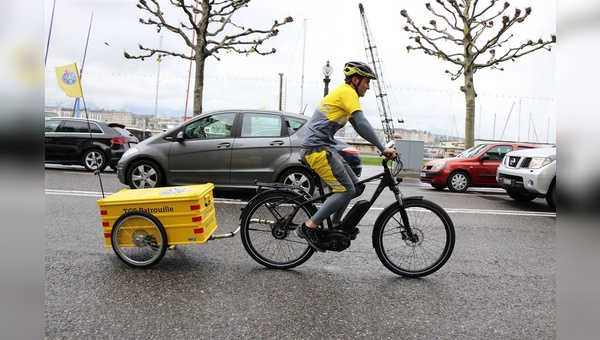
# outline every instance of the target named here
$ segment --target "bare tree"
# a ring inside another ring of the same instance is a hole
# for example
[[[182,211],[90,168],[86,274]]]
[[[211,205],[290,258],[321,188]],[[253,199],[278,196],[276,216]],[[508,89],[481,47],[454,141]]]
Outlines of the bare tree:
[[[460,89],[464,92],[466,104],[465,147],[468,148],[474,145],[475,101],[477,95],[474,84],[474,74],[479,69],[486,68],[504,70],[498,66],[503,62],[516,59],[540,49],[550,50],[552,44],[556,43],[556,36],[552,33],[548,41],[540,38],[536,41],[529,39],[511,48],[508,43],[514,35],[506,33],[516,24],[522,23],[533,12],[529,6],[523,11],[517,8],[510,15],[508,2],[504,2],[498,10],[493,8],[502,1],[492,0],[485,1],[471,0],[436,0],[439,12],[428,3],[424,4],[426,8],[435,18],[426,25],[419,27],[413,21],[406,10],[401,10],[400,14],[407,20],[407,25],[403,27],[405,31],[409,32],[416,45],[408,45],[406,50],[422,50],[426,55],[434,56],[451,63],[458,69],[454,72],[447,70],[453,81],[464,75],[464,82]],[[487,53],[487,59],[481,57]],[[442,24],[437,23],[436,19],[440,20]]]
[[[264,51],[259,48],[267,40],[278,35],[280,26],[293,22],[292,17],[286,17],[282,22],[275,20],[270,28],[264,29],[249,28],[233,23],[232,18],[235,13],[242,8],[247,7],[250,0],[169,0],[170,5],[182,10],[186,20],[177,22],[167,22],[160,4],[166,2],[157,0],[139,0],[136,7],[152,15],[147,19],[140,19],[139,22],[145,25],[155,26],[158,32],[165,29],[180,37],[192,50],[191,55],[160,49],[148,48],[139,44],[139,48],[143,54],[134,56],[124,51],[125,58],[142,60],[156,55],[159,63],[164,56],[173,56],[195,61],[193,108],[194,116],[202,113],[203,86],[206,58],[213,57],[220,61],[218,53],[222,51],[246,54],[256,53],[263,56],[275,53],[275,48]],[[189,38],[190,34],[195,36],[195,40]]]

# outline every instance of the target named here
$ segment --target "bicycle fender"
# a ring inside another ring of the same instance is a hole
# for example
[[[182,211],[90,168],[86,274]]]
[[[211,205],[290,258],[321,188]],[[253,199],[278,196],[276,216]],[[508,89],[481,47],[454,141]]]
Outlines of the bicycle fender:
[[[424,196],[407,196],[409,197],[404,197],[402,198],[404,202],[414,201],[423,200],[424,198]],[[398,203],[397,202],[393,202],[385,208],[384,209],[380,214],[380,216],[383,215],[384,212],[390,209],[394,209],[398,207]],[[376,222],[376,224],[379,220],[379,215],[376,221]]]
[[[423,200],[424,198],[424,196],[407,196],[409,197],[404,197],[403,199],[404,201],[415,200]]]
[[[262,198],[262,196],[267,195],[271,193],[278,192],[284,192],[292,194],[296,196],[298,196],[298,192],[295,191],[291,189],[279,188],[272,188],[274,189],[269,189],[263,190],[259,193],[257,193],[254,197],[250,199],[246,205],[241,208],[241,212],[239,218],[240,222],[241,221],[244,215],[244,209],[252,204],[256,201],[260,201]]]

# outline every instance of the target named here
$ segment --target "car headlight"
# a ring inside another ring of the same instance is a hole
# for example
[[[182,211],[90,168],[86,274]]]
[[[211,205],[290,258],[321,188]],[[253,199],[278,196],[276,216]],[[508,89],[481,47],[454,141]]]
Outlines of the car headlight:
[[[528,168],[531,169],[538,169],[552,163],[552,159],[548,157],[536,157],[532,158]]]
[[[135,153],[136,153],[140,151],[135,147],[133,147],[126,150],[122,156],[122,158],[125,158]]]
[[[442,161],[437,163],[433,166],[432,166],[431,170],[440,170],[445,168],[446,161]]]

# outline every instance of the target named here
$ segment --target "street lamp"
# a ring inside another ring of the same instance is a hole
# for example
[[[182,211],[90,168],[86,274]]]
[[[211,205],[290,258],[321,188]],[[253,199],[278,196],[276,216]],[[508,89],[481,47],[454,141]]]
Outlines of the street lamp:
[[[326,64],[322,69],[322,71],[325,77],[323,80],[324,82],[324,96],[326,96],[327,95],[329,91],[329,87],[328,87],[330,80],[329,76],[332,74],[333,69],[330,64],[330,62],[331,61],[327,60]]]

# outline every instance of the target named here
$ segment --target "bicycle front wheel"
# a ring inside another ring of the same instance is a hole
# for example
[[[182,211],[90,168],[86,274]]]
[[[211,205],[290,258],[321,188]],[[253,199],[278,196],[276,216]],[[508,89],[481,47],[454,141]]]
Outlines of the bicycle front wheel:
[[[404,206],[412,233],[412,239],[409,231],[404,226],[398,204],[393,204],[387,207],[380,215],[375,224],[373,232],[373,245],[380,260],[386,268],[399,275],[407,277],[420,277],[432,274],[441,268],[451,256],[455,242],[455,233],[454,226],[448,214],[438,205],[430,201],[419,199],[407,199]]]
[[[160,261],[165,254],[167,247],[167,236],[164,226],[156,217],[149,213],[141,211],[132,211],[124,214],[119,217],[112,228],[111,237],[112,248],[118,258],[131,267],[146,268],[154,265]]]
[[[314,253],[305,240],[293,234],[296,227],[310,218],[316,210],[313,204],[308,204],[295,211],[297,206],[306,200],[292,192],[275,191],[270,193],[266,193],[250,201],[243,211],[241,219],[241,239],[245,249],[254,260],[266,267],[278,269],[286,269],[295,267],[307,261]]]

